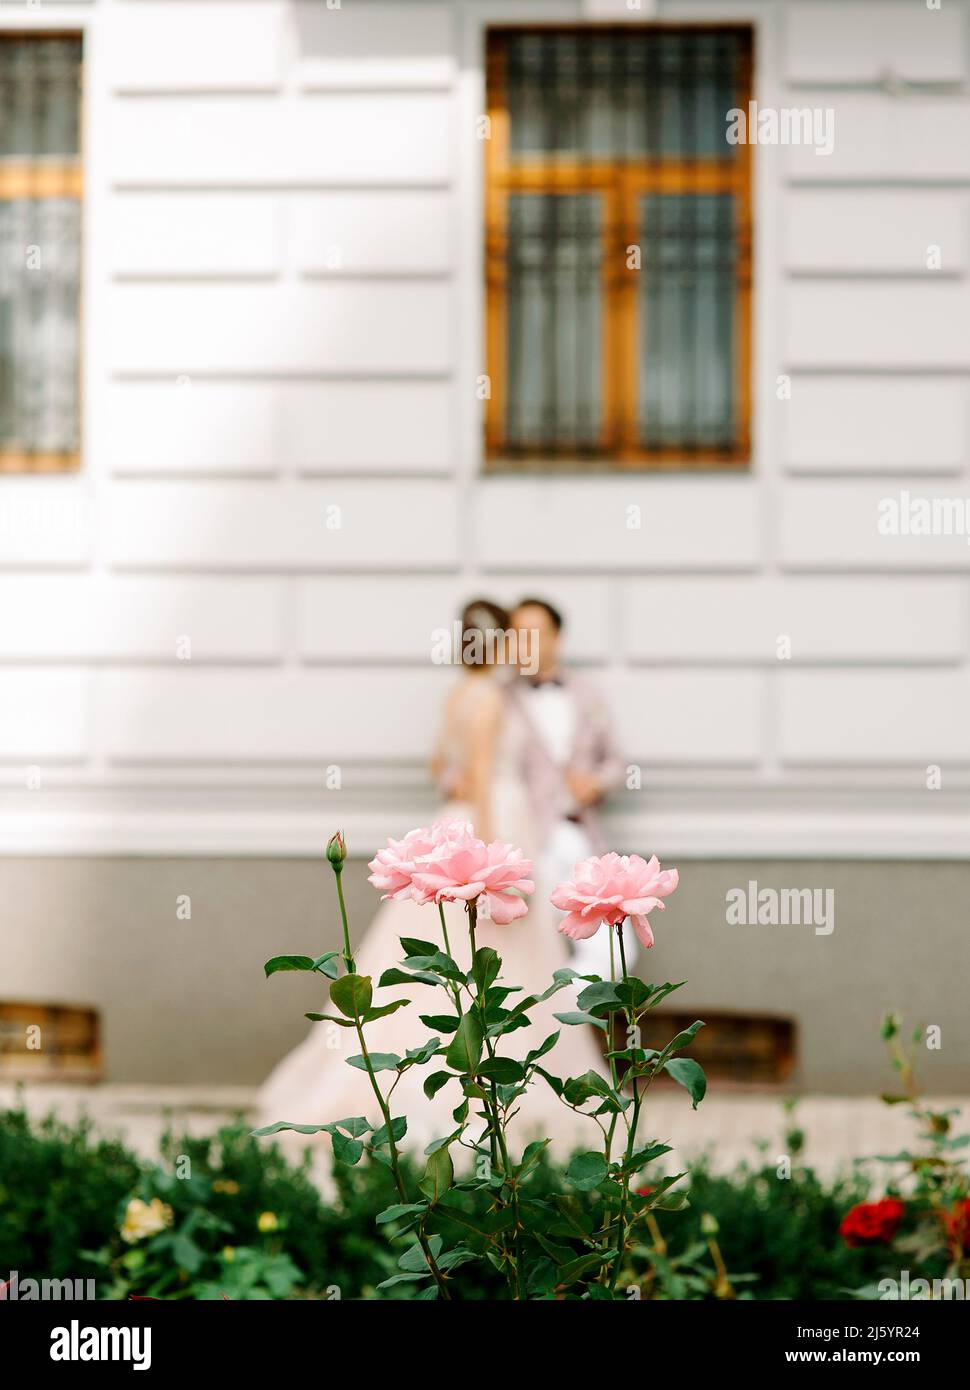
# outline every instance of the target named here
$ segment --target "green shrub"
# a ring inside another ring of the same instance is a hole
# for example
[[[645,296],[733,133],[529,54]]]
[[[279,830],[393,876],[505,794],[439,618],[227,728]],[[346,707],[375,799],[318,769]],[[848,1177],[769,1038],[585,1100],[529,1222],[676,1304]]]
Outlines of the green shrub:
[[[33,1125],[22,1107],[0,1113],[0,1281],[16,1270],[24,1277],[60,1279],[94,1277],[95,1269],[79,1252],[100,1244],[114,1225],[117,1208],[139,1180],[142,1164],[119,1142],[94,1136],[89,1121],[67,1125],[50,1116]]]
[[[252,1139],[242,1120],[204,1138],[165,1134],[158,1164],[143,1163],[117,1141],[97,1139],[86,1120],[70,1126],[51,1118],[31,1124],[22,1108],[0,1113],[0,1275],[15,1269],[24,1277],[96,1277],[100,1297],[213,1298],[413,1298],[415,1285],[406,1282],[378,1292],[377,1285],[399,1272],[397,1261],[414,1240],[393,1222],[378,1225],[376,1217],[397,1201],[391,1174],[378,1162],[336,1166],[336,1200],[325,1203],[309,1178],[306,1164],[293,1166],[274,1145]],[[690,1206],[681,1211],[655,1211],[655,1235],[644,1235],[618,1281],[620,1289],[636,1286],[645,1296],[675,1298],[732,1297],[812,1300],[843,1297],[872,1278],[878,1253],[847,1247],[837,1233],[844,1211],[867,1195],[867,1181],[859,1172],[827,1183],[798,1162],[791,1133],[786,1148],[797,1158],[790,1177],[781,1179],[771,1165],[742,1164],[729,1173],[714,1173],[706,1160],[692,1167]],[[456,1292],[463,1301],[507,1297],[504,1275],[479,1258],[455,1271]],[[172,1213],[166,1228],[129,1243],[120,1234],[130,1199],[162,1202]],[[536,1198],[577,1200],[561,1169],[543,1155],[529,1177]],[[468,1236],[457,1220],[441,1227],[446,1248]],[[457,1214],[472,1200],[456,1190],[448,1201]],[[579,1194],[583,1210],[596,1219],[596,1196]],[[418,1178],[417,1167],[405,1159],[408,1182]],[[729,1280],[719,1284],[719,1261]]]

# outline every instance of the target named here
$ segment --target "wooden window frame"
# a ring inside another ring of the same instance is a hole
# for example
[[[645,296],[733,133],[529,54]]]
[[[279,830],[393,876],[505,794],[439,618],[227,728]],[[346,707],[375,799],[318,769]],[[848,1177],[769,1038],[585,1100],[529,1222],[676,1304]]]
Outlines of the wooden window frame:
[[[515,35],[552,33],[740,33],[749,40],[743,51],[735,106],[747,111],[752,89],[754,30],[748,23],[699,25],[534,25],[493,27],[485,33],[489,137],[485,142],[485,349],[490,391],[485,410],[485,467],[492,472],[563,471],[653,471],[703,469],[748,469],[751,453],[752,263],[752,144],[738,144],[729,158],[578,159],[512,156],[506,82],[506,41]],[[502,248],[507,244],[508,202],[511,193],[601,193],[607,231],[603,238],[603,322],[602,383],[603,421],[600,450],[571,459],[545,448],[508,450],[505,444],[508,371],[507,269]],[[626,270],[626,248],[640,239],[637,200],[649,193],[730,194],[735,199],[736,237],[733,362],[736,433],[730,449],[643,448],[635,439],[639,418],[637,380],[639,361],[639,270]],[[608,437],[616,420],[621,422],[621,441],[618,448]]]
[[[78,122],[79,138],[77,155],[63,158],[9,159],[0,158],[0,201],[29,198],[38,200],[48,198],[74,199],[80,203],[83,222],[83,201],[84,59],[85,33],[76,29],[34,28],[29,30],[0,28],[0,43],[29,39],[37,42],[75,40],[81,43],[81,87],[78,94]],[[47,474],[78,471],[81,464],[81,409],[83,380],[81,362],[83,296],[81,282],[83,236],[78,245],[77,386],[78,414],[78,446],[75,450],[33,452],[0,445],[0,475]]]

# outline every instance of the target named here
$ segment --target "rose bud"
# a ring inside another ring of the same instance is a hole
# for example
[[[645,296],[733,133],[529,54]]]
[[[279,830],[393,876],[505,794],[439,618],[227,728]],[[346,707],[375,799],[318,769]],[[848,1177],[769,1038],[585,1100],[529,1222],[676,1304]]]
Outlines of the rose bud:
[[[329,862],[336,872],[340,871],[347,856],[347,846],[342,832],[338,831],[332,836],[327,845],[326,856]]]

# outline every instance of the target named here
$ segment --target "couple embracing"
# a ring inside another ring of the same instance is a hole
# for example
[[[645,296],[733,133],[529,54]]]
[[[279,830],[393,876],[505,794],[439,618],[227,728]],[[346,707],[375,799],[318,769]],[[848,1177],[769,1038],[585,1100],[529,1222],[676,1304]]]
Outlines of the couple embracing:
[[[570,877],[574,863],[600,851],[597,806],[624,776],[606,707],[592,685],[559,665],[563,617],[544,599],[525,598],[510,612],[484,598],[467,605],[461,616],[461,676],[447,696],[431,768],[445,804],[438,815],[471,822],[479,839],[515,843],[535,865],[536,890],[525,917],[506,925],[480,922],[477,944],[493,946],[503,959],[503,977],[539,994],[548,986],[556,969],[569,966],[581,974],[609,975],[606,933],[572,943],[557,931],[559,916],[548,903],[548,893],[557,882]],[[306,1041],[280,1063],[261,1090],[260,1109],[267,1122],[317,1123],[341,1115],[368,1115],[374,1103],[365,1074],[343,1064],[339,1037],[327,1037],[318,1023]],[[357,953],[358,971],[379,977],[383,966],[400,957],[399,937],[427,938],[434,933],[424,911],[411,902],[389,900],[382,904]],[[552,1010],[567,1007],[562,995],[530,1010],[531,1024],[522,1041],[535,1048],[558,1028],[563,1034],[556,1052],[557,1065],[566,1077],[604,1070],[602,1048],[592,1027],[558,1024]],[[451,1106],[441,1092],[429,1101],[423,1094],[421,1068],[406,1070],[395,1089],[395,1111],[410,1115],[408,1142],[415,1147],[448,1132]],[[549,1089],[533,1087],[520,1121],[523,1134],[552,1138],[565,1148],[586,1138],[578,1120]],[[426,1040],[419,1001],[374,1023],[369,1047],[400,1053]],[[461,906],[453,903],[447,909],[453,953],[464,970],[470,962]],[[383,987],[380,1002],[390,1002],[402,987]]]

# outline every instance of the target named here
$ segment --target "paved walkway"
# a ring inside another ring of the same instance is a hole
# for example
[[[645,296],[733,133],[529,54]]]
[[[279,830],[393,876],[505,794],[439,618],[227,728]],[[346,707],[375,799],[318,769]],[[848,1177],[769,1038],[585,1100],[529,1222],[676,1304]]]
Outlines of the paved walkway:
[[[39,1117],[51,1110],[67,1120],[86,1112],[101,1131],[122,1135],[127,1143],[146,1158],[156,1155],[159,1137],[168,1124],[193,1133],[204,1133],[251,1107],[254,1092],[246,1088],[181,1087],[106,1085],[92,1087],[35,1084],[25,1090],[29,1113]],[[784,1151],[782,1136],[787,1124],[778,1095],[725,1094],[709,1096],[694,1113],[681,1092],[655,1092],[644,1110],[644,1134],[672,1143],[679,1156],[687,1159],[708,1148],[717,1169],[729,1168],[742,1159],[757,1160],[762,1145],[765,1161],[775,1162]],[[828,1177],[857,1158],[895,1151],[915,1141],[914,1127],[903,1107],[888,1107],[875,1098],[810,1096],[801,1100],[796,1111],[797,1125],[806,1133],[804,1160]],[[936,1099],[939,1108],[963,1107],[965,1126],[970,1127],[970,1099]],[[15,1087],[0,1083],[0,1108],[14,1104]]]

